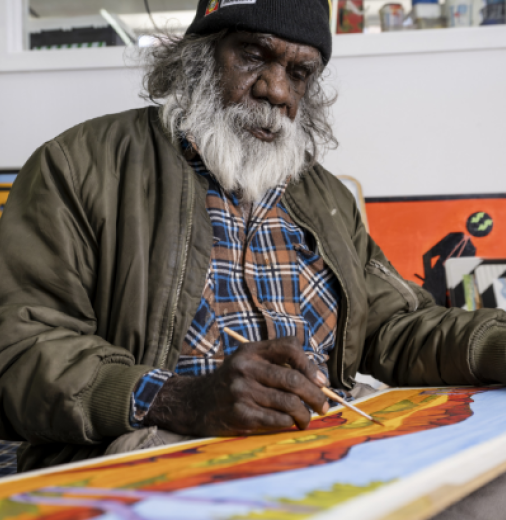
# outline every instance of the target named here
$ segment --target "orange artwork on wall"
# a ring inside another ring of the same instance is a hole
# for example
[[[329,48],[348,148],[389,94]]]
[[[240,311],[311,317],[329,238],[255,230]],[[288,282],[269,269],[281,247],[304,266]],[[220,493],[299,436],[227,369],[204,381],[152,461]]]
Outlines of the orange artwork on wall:
[[[472,256],[491,258],[506,258],[506,194],[494,195],[397,198],[373,199],[365,200],[371,236],[376,241],[390,261],[403,277],[422,285],[433,294],[439,304],[445,305],[446,291],[444,269],[444,263],[449,257]]]

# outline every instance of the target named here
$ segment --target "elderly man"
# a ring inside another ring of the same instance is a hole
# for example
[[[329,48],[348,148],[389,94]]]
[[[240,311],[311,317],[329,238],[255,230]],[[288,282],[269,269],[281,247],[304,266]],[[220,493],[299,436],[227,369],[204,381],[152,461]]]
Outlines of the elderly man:
[[[27,441],[20,454],[20,468],[24,470],[172,441],[187,436],[250,434],[309,424],[309,408],[323,415],[329,407],[319,387],[329,384],[344,390],[352,390],[358,369],[392,385],[478,384],[505,381],[506,315],[498,310],[465,311],[436,307],[427,292],[400,277],[365,231],[351,194],[316,162],[323,149],[335,143],[327,118],[330,101],[322,88],[322,72],[331,55],[328,0],[201,0],[194,22],[183,39],[167,41],[152,53],[146,84],[150,97],[164,100],[160,110],[150,107],[83,123],[42,146],[27,162],[16,182],[0,225],[0,438]],[[223,330],[228,327],[251,340],[242,347]]]

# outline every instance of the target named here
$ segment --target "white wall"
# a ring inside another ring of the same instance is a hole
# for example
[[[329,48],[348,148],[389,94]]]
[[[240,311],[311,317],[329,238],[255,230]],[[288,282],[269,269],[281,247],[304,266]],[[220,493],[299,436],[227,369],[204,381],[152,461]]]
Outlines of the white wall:
[[[341,144],[338,151],[330,152],[323,163],[334,173],[355,176],[362,182],[365,196],[506,192],[506,26],[493,28],[459,29],[399,34],[338,36],[334,39],[335,55],[331,62],[333,82],[341,95],[334,109],[335,131]],[[0,67],[0,168],[20,167],[35,148],[67,128],[92,117],[141,106],[145,103],[138,97],[142,71],[114,66],[79,70],[79,64],[71,64],[77,70],[49,70],[47,53],[42,57],[47,63],[31,61],[34,66],[18,66]],[[70,54],[64,60],[68,68]]]
[[[104,68],[96,70],[50,71],[0,73],[0,168],[21,166],[35,149],[45,142],[68,128],[88,119],[141,106],[145,104],[138,96],[141,82],[141,74],[139,69]]]
[[[340,142],[339,150],[329,153],[324,163],[333,173],[356,176],[362,183],[366,196],[506,192],[506,48],[490,50],[364,57],[335,59],[333,65],[337,70],[337,84],[340,95],[334,113],[336,134]]]

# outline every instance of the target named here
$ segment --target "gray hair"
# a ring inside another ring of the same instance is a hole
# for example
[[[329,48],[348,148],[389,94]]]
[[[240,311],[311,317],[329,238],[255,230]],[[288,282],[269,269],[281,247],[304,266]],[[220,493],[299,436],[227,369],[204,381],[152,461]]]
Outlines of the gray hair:
[[[178,37],[168,35],[158,38],[158,44],[149,50],[144,79],[145,98],[155,102],[173,96],[178,106],[178,110],[172,110],[171,131],[178,129],[181,121],[190,108],[191,103],[195,96],[202,96],[203,92],[195,92],[202,88],[201,75],[209,72],[209,59],[214,61],[216,45],[229,32],[225,31],[205,36],[189,35]],[[320,60],[320,66],[311,78],[300,106],[300,123],[306,135],[306,139],[313,164],[326,150],[336,148],[338,143],[334,136],[330,122],[330,107],[336,100],[336,94],[328,94],[324,87],[325,76],[323,64]],[[216,78],[218,72],[213,66]],[[212,82],[213,89],[217,82]]]

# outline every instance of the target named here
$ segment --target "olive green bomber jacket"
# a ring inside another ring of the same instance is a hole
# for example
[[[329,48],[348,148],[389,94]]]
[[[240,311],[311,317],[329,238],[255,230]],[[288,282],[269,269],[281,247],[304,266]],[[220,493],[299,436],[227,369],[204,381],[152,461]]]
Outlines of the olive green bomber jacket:
[[[68,131],[39,148],[22,169],[14,185],[0,223],[0,438],[29,441],[20,458],[22,470],[100,455],[110,440],[131,430],[129,415],[131,393],[139,378],[153,367],[174,369],[185,334],[200,302],[212,246],[212,228],[205,206],[207,182],[188,166],[176,141],[164,132],[154,107],[91,120]],[[320,252],[340,282],[342,296],[336,345],[328,362],[332,385],[351,389],[357,371],[371,374],[391,385],[479,384],[473,354],[488,337],[504,330],[506,314],[495,309],[469,313],[435,306],[430,296],[414,283],[403,281],[365,230],[352,196],[336,178],[317,165],[306,172],[301,181],[288,187],[283,202],[294,220],[315,236]]]

